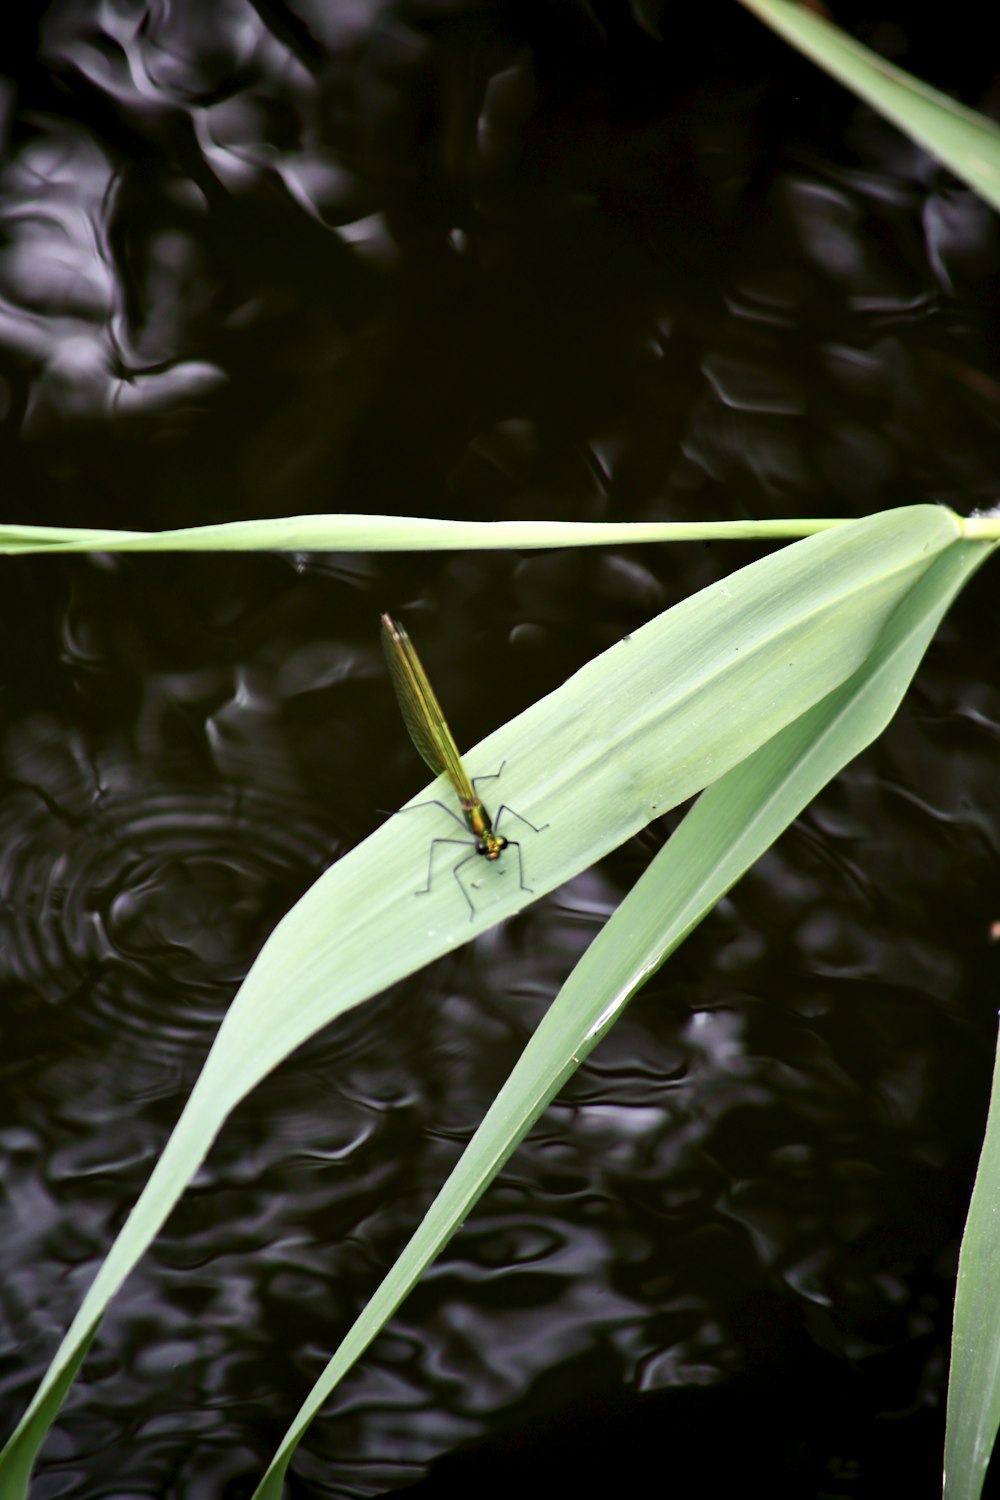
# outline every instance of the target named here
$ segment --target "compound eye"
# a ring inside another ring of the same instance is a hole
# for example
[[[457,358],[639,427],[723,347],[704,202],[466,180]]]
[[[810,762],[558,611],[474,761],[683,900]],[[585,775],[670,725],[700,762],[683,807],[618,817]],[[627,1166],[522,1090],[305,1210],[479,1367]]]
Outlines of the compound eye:
[[[475,851],[477,855],[486,856],[489,854],[489,849],[486,843],[481,840],[477,840],[475,847]]]

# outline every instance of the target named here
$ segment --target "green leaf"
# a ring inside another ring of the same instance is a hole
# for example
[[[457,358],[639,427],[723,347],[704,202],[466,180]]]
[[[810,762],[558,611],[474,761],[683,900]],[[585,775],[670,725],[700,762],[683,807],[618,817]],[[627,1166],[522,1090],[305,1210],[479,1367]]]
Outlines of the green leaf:
[[[505,764],[502,799],[546,830],[521,840],[527,881],[540,895],[596,861],[663,812],[722,776],[855,672],[876,644],[890,615],[932,564],[958,545],[959,519],[941,507],[920,506],[881,514],[818,534],[740,570],[674,607],[582,668],[570,681],[482,742],[466,757],[472,775]],[[431,838],[451,830],[441,810],[429,807],[392,819],[327,871],[273,931],[232,1003],[191,1096],[139,1200],[112,1247],[22,1421],[0,1458],[0,1493],[12,1500],[24,1493],[23,1477],[108,1302],[151,1241],[203,1159],[230,1110],[296,1047],[340,1014],[520,909],[527,901],[505,860],[480,873],[474,921],[446,873],[418,900]],[[429,795],[449,796],[437,783]]]
[[[543,1019],[499,1095],[406,1248],[365,1307],[297,1413],[253,1499],[280,1500],[281,1481],[297,1443],[331,1392],[384,1326],[547,1105],[662,962],[833,776],[880,733],[895,712],[947,606],[990,550],[970,543],[950,548],[921,579],[896,611],[872,652],[852,677],[706,790],[658,856],[591,945]]]
[[[979,1500],[1000,1422],[1000,1218],[1000,1050],[997,1052],[985,1135],[959,1258],[947,1410],[944,1500]]]
[[[548,521],[475,522],[436,518],[341,513],[268,518],[154,532],[47,527],[0,523],[0,554],[103,552],[338,551],[423,551],[469,549],[533,549],[572,546],[609,546],[672,541],[806,537],[847,523],[838,519],[772,520],[764,521],[607,523]]]
[[[803,5],[786,0],[740,0],[750,10],[781,36],[930,152],[995,208],[1000,208],[1000,129],[993,121],[960,104],[885,60]]]

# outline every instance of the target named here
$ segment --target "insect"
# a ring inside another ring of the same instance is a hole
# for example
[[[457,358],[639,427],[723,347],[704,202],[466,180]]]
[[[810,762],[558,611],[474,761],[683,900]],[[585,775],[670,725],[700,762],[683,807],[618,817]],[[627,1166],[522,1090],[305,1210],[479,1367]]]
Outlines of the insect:
[[[477,781],[498,778],[503,769],[488,776],[470,779],[437,699],[410,638],[401,623],[385,613],[381,617],[383,647],[400,709],[414,746],[434,774],[447,776],[458,798],[462,815],[438,800],[413,806],[437,805],[473,836],[469,838],[436,838],[432,841],[428,866],[427,884],[416,893],[421,895],[430,891],[435,847],[440,844],[457,844],[472,851],[457,861],[452,872],[470,908],[470,921],[476,916],[473,901],[458,872],[477,855],[494,863],[507,848],[517,849],[520,889],[532,893],[523,878],[523,863],[520,843],[496,831],[505,812],[536,833],[543,831],[505,804],[500,806],[493,820],[477,792]]]

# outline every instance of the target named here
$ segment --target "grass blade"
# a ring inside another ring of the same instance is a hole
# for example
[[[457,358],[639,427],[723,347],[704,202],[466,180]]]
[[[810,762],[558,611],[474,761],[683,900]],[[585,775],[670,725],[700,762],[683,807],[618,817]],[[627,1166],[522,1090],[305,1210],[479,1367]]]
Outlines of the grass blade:
[[[988,552],[968,542],[946,552],[901,604],[869,658],[851,678],[707,790],[584,955],[532,1037],[509,1078],[411,1240],[344,1339],[294,1419],[252,1500],[280,1500],[281,1481],[297,1444],[327,1397],[380,1331],[452,1235],[542,1111],[621,1014],[628,1000],[829,780],[879,734],[892,717],[948,605]]]
[[[993,207],[1000,210],[1000,129],[992,120],[964,106],[888,62],[809,9],[790,0],[741,0],[742,4],[796,48],[884,116],[933,155]]]
[[[966,554],[955,515],[941,507],[921,506],[874,516],[806,539],[729,576],[679,604],[582,668],[571,680],[483,742],[466,757],[472,774],[507,762],[503,799],[550,829],[523,844],[530,884],[541,895],[585,868],[663,812],[724,775],[856,671],[877,643],[890,615],[937,559]],[[189,1100],[143,1192],[101,1267],[26,1414],[0,1458],[0,1492],[9,1500],[25,1494],[22,1482],[107,1303],[163,1224],[235,1104],[301,1043],[340,1014],[518,910],[526,901],[514,878],[494,866],[482,877],[475,920],[470,922],[449,880],[441,879],[419,902],[412,897],[441,814],[426,808],[406,819],[392,819],[327,871],[275,928],[232,1003]]]
[[[1000,1222],[1000,1052],[998,1048],[984,1141],[970,1204],[959,1261],[948,1394],[944,1500],[979,1500],[1000,1422],[1000,1235],[997,1227]]]
[[[156,532],[45,527],[0,523],[0,554],[103,552],[280,551],[327,550],[343,552],[460,550],[465,549],[532,549],[571,546],[610,546],[673,541],[806,537],[845,524],[844,520],[811,518],[797,520],[621,523],[545,521],[478,522],[436,518],[337,513],[247,520]]]

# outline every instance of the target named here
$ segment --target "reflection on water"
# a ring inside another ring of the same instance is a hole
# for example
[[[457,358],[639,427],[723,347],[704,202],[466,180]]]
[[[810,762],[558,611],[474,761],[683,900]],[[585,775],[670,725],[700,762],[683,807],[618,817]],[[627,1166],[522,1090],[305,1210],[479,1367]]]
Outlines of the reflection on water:
[[[841,513],[938,498],[968,510],[996,499],[996,219],[923,156],[740,15],[676,16],[662,44],[655,5],[90,4],[53,0],[0,68],[0,439],[7,519],[148,528],[313,509],[601,519]],[[620,1483],[620,1455],[670,1465],[679,1487],[730,1493],[757,1469],[773,1494],[930,1494],[936,1487],[953,1262],[987,1097],[995,1005],[997,692],[989,584],[979,583],[954,614],[893,731],[823,797],[658,975],[505,1168],[500,1181],[310,1432],[294,1464],[298,1494],[372,1495],[419,1481],[439,1495],[496,1482],[531,1484],[547,1454],[591,1490]],[[416,789],[377,647],[377,614],[421,606],[427,654],[461,743],[472,742],[644,619],[748,558],[743,548],[433,557],[8,560],[0,650],[0,992],[3,998],[0,1239],[5,1428],[16,1420],[175,1120],[231,993],[275,921],[326,864]],[[47,1492],[200,1498],[246,1495],[306,1389],[413,1229],[559,985],[663,835],[658,829],[595,872],[319,1036],[243,1105],[110,1314],[40,1466]],[[976,104],[989,81],[965,47],[965,63],[894,28],[892,52]]]

